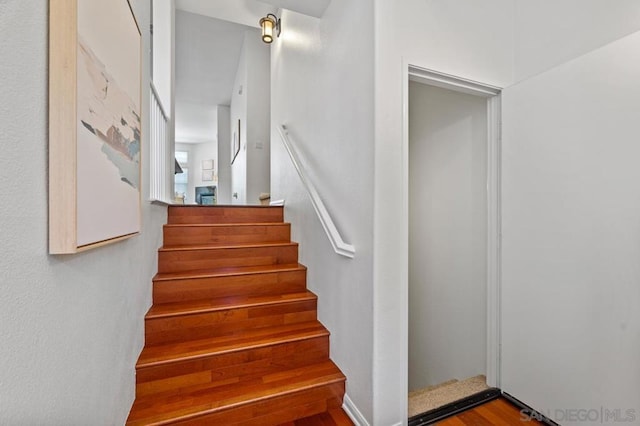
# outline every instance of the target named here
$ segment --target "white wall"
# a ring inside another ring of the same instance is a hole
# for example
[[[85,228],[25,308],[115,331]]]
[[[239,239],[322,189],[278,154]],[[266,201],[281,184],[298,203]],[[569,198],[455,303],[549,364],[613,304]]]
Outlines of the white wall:
[[[218,19],[186,12],[178,9],[176,13],[176,139],[183,142],[198,143],[215,141],[217,124],[217,105],[229,105],[235,76],[243,40],[247,27]],[[180,7],[181,1],[176,6]]]
[[[347,394],[370,424],[384,424],[373,422],[372,363],[373,333],[371,321],[373,294],[372,282],[373,136],[373,79],[372,8],[370,2],[363,0],[345,2],[332,1],[321,20],[289,11],[282,11],[283,35],[273,43],[271,67],[272,83],[271,149],[272,199],[286,199],[285,216],[292,224],[293,239],[300,242],[300,261],[308,266],[308,285],[319,297],[319,319],[331,332],[331,356],[347,376]],[[276,130],[280,124],[287,124],[292,142],[309,172],[309,178],[317,188],[345,241],[356,247],[356,257],[351,260],[338,255],[333,251]]]
[[[486,99],[410,81],[409,88],[409,319],[409,390],[415,390],[454,379],[463,379],[486,373],[486,304],[487,170],[487,120]]]
[[[262,42],[257,31],[251,29],[246,31],[233,89],[231,104],[231,137],[239,132],[237,119],[241,119],[240,130],[240,151],[231,168],[232,184],[232,193],[237,193],[237,198],[232,197],[232,204],[259,204],[258,194],[270,192],[270,85],[270,71],[269,67],[270,55],[269,46]]]
[[[303,145],[302,155],[314,166],[310,170],[329,169],[337,179],[329,173],[314,177],[322,195],[335,199],[348,190],[353,198],[366,196],[366,186],[357,184],[363,173],[374,181],[374,207],[358,217],[362,222],[374,218],[373,300],[374,324],[372,390],[357,393],[357,403],[373,424],[387,425],[406,421],[406,399],[407,377],[397,371],[406,371],[407,355],[407,294],[408,233],[408,194],[403,191],[407,183],[408,155],[403,144],[407,136],[403,131],[405,121],[406,89],[403,85],[407,63],[498,86],[505,87],[530,72],[522,57],[516,58],[518,27],[525,25],[526,14],[517,9],[516,0],[494,0],[482,2],[467,0],[445,0],[392,2],[377,0],[374,4],[374,32],[366,31],[368,11],[365,6],[333,2],[321,22],[285,13],[288,29],[272,48],[281,58],[272,60],[273,79],[272,127],[283,122],[289,126],[294,140]],[[306,196],[295,188],[295,174],[286,167],[281,147],[276,142],[272,147],[272,173],[274,198],[287,198],[287,213],[300,228],[295,237],[318,243],[323,236],[319,230],[316,236],[313,214],[305,208]],[[368,111],[368,101],[360,87],[368,82],[370,74],[367,67],[358,68],[370,58],[368,47],[373,33],[375,54],[374,75],[375,109],[374,154],[370,144],[357,145],[358,161],[341,167],[342,162],[329,167],[326,163],[340,161],[354,144],[331,145],[332,139],[361,141],[366,128],[327,118],[346,114],[344,105],[357,99],[358,107]],[[593,22],[607,21],[606,31],[588,43],[604,43],[627,32],[629,28],[625,20],[620,34],[615,28],[616,11],[611,18],[601,15],[617,8],[602,7],[605,2],[593,0],[573,6],[590,8],[597,3],[600,14],[588,13],[591,25],[579,25],[594,31]],[[341,22],[331,11],[359,8],[361,16],[345,14],[354,32],[339,32],[342,44],[330,45],[325,40],[333,40],[332,19]],[[331,212],[338,216],[339,227],[350,230],[344,223],[352,214],[351,204],[339,204]],[[355,367],[346,362],[349,377],[358,382],[365,363]],[[526,27],[546,31],[542,14],[534,14],[538,19]],[[313,252],[314,263],[326,266],[330,261]],[[554,42],[570,35],[560,27]],[[348,326],[334,328],[340,336],[350,332]],[[370,155],[375,155],[374,170],[366,163]],[[549,67],[558,57],[554,54],[555,59],[542,58]],[[348,179],[342,186],[331,183],[340,179]],[[337,135],[320,139],[315,133]],[[343,62],[329,61],[342,55]],[[282,102],[282,114],[274,112]],[[313,107],[323,101],[326,108]],[[569,50],[575,52],[575,44],[569,44]],[[361,222],[353,229],[363,229]],[[567,11],[568,20],[575,16]],[[577,50],[585,48],[580,41]],[[333,155],[332,161],[322,161]]]
[[[245,49],[243,43],[233,88],[230,109],[230,133],[232,139],[239,137],[240,141],[240,148],[231,167],[231,190],[232,194],[231,203],[243,205],[246,204],[247,169],[247,155],[245,147],[247,123],[247,96],[246,91],[248,70],[247,69],[247,49]],[[238,120],[240,120],[240,127],[238,131]]]
[[[218,177],[218,198],[218,204],[231,204],[231,174],[230,155],[231,151],[230,146],[231,137],[230,126],[230,106],[217,105],[217,135],[218,147],[217,156],[218,160],[216,165]]]
[[[403,189],[407,183],[408,160],[405,143],[407,137],[403,132],[405,122],[406,88],[402,85],[407,73],[406,65],[411,64],[498,86],[507,85],[513,79],[513,24],[514,4],[512,0],[494,0],[479,2],[472,0],[408,0],[401,2],[375,0],[375,127],[374,236],[374,292],[375,296],[374,401],[375,411],[374,424],[388,425],[406,421],[407,375],[398,372],[407,371],[407,322],[408,296],[407,290],[408,238],[408,195]]]
[[[245,48],[251,53],[247,55],[247,94],[248,98],[247,111],[246,139],[243,138],[247,155],[247,182],[246,203],[251,204],[259,204],[260,193],[270,193],[270,112],[271,105],[270,84],[270,47],[263,42],[256,31],[247,31],[245,38]]]
[[[153,83],[164,111],[167,115],[169,134],[168,152],[175,152],[175,126],[176,122],[175,105],[176,69],[175,52],[175,0],[152,0],[153,26],[154,33],[152,46],[153,50],[153,62],[150,66],[153,70]],[[169,175],[168,187],[173,188],[174,182],[174,175]],[[170,172],[174,172],[174,162],[170,162]],[[174,190],[170,188],[169,195],[173,199]],[[144,56],[147,51],[142,51]]]
[[[0,3],[0,55],[12,59],[1,62],[0,146],[4,149],[0,159],[0,174],[4,188],[0,196],[0,232],[3,242],[0,248],[0,372],[0,424],[103,425],[122,425],[127,417],[135,392],[134,366],[143,345],[143,317],[151,303],[151,279],[156,270],[156,249],[161,243],[161,226],[166,220],[166,208],[143,203],[141,235],[122,242],[75,255],[48,256],[47,171],[47,100],[48,2],[44,0],[11,0]],[[133,6],[144,35],[143,51],[148,53],[149,3],[145,1],[132,1]],[[143,101],[143,153],[148,153],[148,103]],[[149,160],[142,155],[143,195],[148,193]],[[144,76],[142,99],[149,99],[149,78]],[[143,55],[143,76],[150,75],[149,57]]]
[[[514,61],[515,81],[520,81],[561,64],[566,61],[595,49],[638,30],[640,26],[640,3],[636,0],[560,0],[516,0],[515,17],[515,38],[516,47]]]
[[[153,73],[153,82],[159,97],[162,105],[171,120],[173,118],[173,110],[175,83],[175,0],[153,0]]]
[[[636,33],[507,89],[504,94],[503,179],[503,256],[502,373],[504,389],[563,424],[600,425],[600,417],[587,421],[568,421],[562,409],[600,410],[605,409],[635,409],[635,425],[639,419],[640,383],[640,310],[640,270],[637,265],[640,254],[640,169],[637,161],[640,156],[640,125],[637,118],[640,107],[640,88],[637,77],[640,73],[640,33]]]

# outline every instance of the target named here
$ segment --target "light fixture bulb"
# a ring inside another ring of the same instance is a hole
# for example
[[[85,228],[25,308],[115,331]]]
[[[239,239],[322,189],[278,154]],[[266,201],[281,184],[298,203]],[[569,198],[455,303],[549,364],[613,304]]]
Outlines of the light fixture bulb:
[[[265,18],[260,19],[259,23],[261,27],[262,35],[262,41],[269,44],[273,42],[274,37],[274,33],[276,30],[279,37],[280,30],[279,28],[280,24],[280,20],[276,16],[272,14],[268,14]]]

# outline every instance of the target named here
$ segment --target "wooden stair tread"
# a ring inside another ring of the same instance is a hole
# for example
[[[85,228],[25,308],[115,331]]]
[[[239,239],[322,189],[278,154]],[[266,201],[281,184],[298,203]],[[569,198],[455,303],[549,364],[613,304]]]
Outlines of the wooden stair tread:
[[[190,251],[201,250],[218,250],[235,249],[258,248],[275,247],[298,246],[298,243],[289,241],[283,242],[275,241],[277,242],[265,242],[257,243],[253,242],[249,243],[218,243],[220,244],[213,243],[186,245],[181,245],[163,246],[157,251],[162,252]]]
[[[296,341],[329,335],[328,330],[318,321],[291,324],[266,328],[259,328],[243,332],[197,340],[186,341],[152,346],[145,346],[139,358],[136,368],[140,369],[158,365],[200,358],[237,351]]]
[[[288,222],[240,222],[236,223],[185,223],[165,224],[164,227],[171,228],[181,228],[188,227],[186,228],[194,227],[201,228],[232,227],[238,227],[261,226],[281,226],[288,225]]]
[[[186,315],[232,309],[287,303],[317,299],[316,295],[309,291],[299,293],[293,293],[276,295],[258,296],[231,296],[212,299],[190,301],[159,304],[154,304],[148,312],[145,319],[151,319],[182,315]]]
[[[219,204],[211,205],[189,204],[173,204],[168,207],[174,209],[229,209],[244,210],[257,208],[258,209],[271,209],[276,210],[283,209],[283,206],[277,206],[257,204],[239,205],[241,204]]]
[[[289,264],[277,264],[250,266],[237,266],[187,271],[175,272],[157,273],[152,281],[160,281],[197,278],[207,278],[242,275],[292,271],[301,270],[307,270],[304,265],[297,263]]]
[[[345,381],[345,377],[333,362],[329,360],[324,362],[290,370],[284,369],[280,372],[269,374],[253,381],[228,384],[212,387],[194,386],[182,388],[179,394],[170,394],[166,395],[158,394],[136,398],[127,423],[129,425],[165,424],[194,418],[202,415],[209,414],[236,407],[302,391]]]
[[[168,210],[168,223],[172,224],[183,223],[243,223],[284,222],[284,211],[282,206],[262,206],[258,205],[246,206],[224,206],[220,205],[212,206],[182,205],[180,206],[170,206]]]
[[[317,297],[306,288],[307,268],[298,262],[298,244],[291,241],[291,224],[284,221],[283,206],[169,206],[168,223],[162,230],[164,245],[158,251],[158,272],[153,280],[154,304],[145,317],[145,345],[136,364],[136,398],[127,421],[128,425],[191,425],[220,424],[242,426],[261,424],[291,426],[309,424],[352,425],[341,408],[347,379],[329,357],[329,332],[317,319]]]
[[[291,224],[283,222],[266,222],[262,223],[250,222],[240,223],[216,223],[168,224],[163,227],[163,233],[164,247],[168,247],[211,244],[220,245],[242,244],[268,242],[291,242]]]

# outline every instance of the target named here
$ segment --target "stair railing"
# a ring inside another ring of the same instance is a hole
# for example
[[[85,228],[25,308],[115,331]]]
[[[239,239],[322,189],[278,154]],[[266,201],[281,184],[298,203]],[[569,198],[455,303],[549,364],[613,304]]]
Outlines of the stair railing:
[[[350,258],[354,258],[355,254],[355,249],[352,245],[345,243],[340,234],[332,219],[315,187],[309,179],[289,138],[289,134],[287,129],[283,124],[277,128],[280,135],[284,146],[289,155],[294,166],[310,198],[315,211],[334,250],[338,254]]]
[[[149,201],[169,202],[172,198],[173,191],[170,187],[171,165],[174,160],[174,155],[169,151],[170,133],[168,117],[163,107],[153,83],[150,84],[150,178]]]

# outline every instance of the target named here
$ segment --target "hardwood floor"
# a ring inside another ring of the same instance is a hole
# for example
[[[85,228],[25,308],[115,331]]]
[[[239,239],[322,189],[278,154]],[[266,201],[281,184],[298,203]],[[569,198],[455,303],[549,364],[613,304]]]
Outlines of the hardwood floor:
[[[537,426],[543,424],[520,414],[520,409],[503,399],[499,398],[461,413],[437,423],[438,426],[507,426],[518,425]]]
[[[354,424],[342,409],[334,409],[327,412],[308,417],[279,425],[280,426],[352,426]]]

